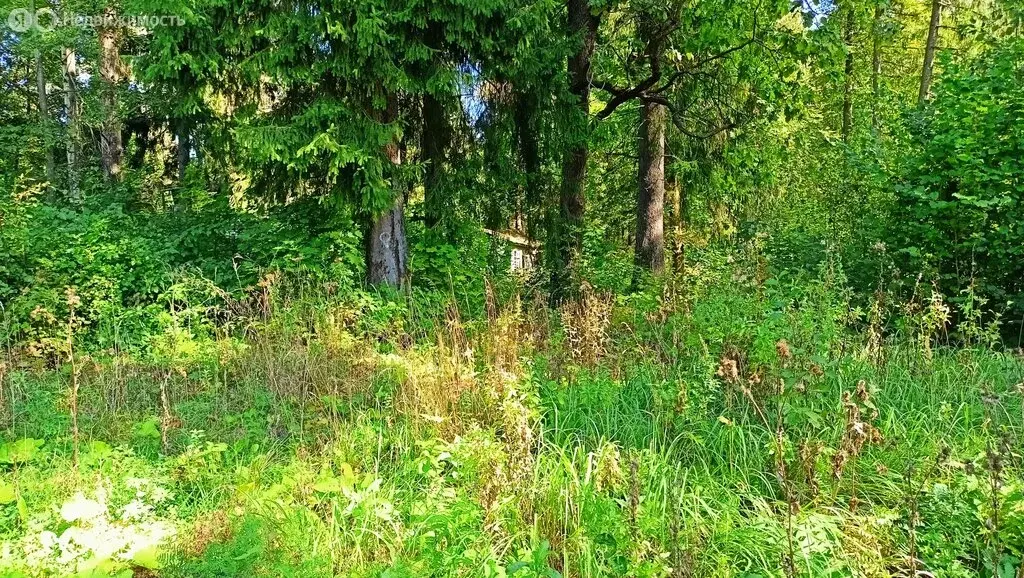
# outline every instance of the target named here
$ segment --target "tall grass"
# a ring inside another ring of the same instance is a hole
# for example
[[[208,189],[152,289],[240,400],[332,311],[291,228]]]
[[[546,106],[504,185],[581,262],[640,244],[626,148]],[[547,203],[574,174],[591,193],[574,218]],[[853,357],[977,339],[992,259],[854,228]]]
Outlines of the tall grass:
[[[984,345],[947,346],[934,318],[898,325],[859,315],[829,270],[820,277],[795,283],[716,282],[688,288],[685,302],[658,288],[619,302],[585,289],[582,299],[554,312],[532,295],[484,296],[484,311],[472,317],[451,302],[432,317],[400,296],[355,298],[307,288],[277,292],[270,283],[249,302],[179,320],[143,357],[116,351],[81,354],[79,409],[81,467],[73,469],[67,367],[50,369],[8,346],[0,381],[6,421],[0,448],[0,575],[37,576],[66,574],[188,576],[912,576],[1012,576],[1024,551],[1024,495],[1018,442],[1024,426],[1024,364],[1019,356]],[[146,527],[172,529],[157,536]]]

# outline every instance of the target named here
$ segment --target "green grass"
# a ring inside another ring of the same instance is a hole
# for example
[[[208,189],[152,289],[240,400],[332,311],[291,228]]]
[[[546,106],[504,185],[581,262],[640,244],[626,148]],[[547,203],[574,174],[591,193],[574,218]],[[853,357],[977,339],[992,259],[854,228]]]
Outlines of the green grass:
[[[596,364],[575,360],[560,333],[529,348],[525,322],[514,309],[502,314],[513,332],[483,321],[467,332],[467,352],[447,347],[444,335],[426,331],[412,348],[327,324],[324,303],[311,332],[281,328],[312,326],[297,317],[253,331],[245,341],[198,341],[189,355],[136,365],[89,359],[81,374],[79,462],[75,465],[69,399],[70,370],[37,370],[13,360],[3,383],[5,422],[0,463],[0,576],[418,576],[808,576],[904,576],[916,571],[936,576],[1015,576],[1024,546],[1024,492],[1019,439],[1024,430],[1020,356],[976,348],[938,348],[929,361],[913,335],[891,335],[878,361],[867,357],[861,332],[846,323],[840,297],[827,291],[787,298],[737,290],[719,297],[699,297],[690,309],[653,322],[640,305],[618,305],[604,331],[608,339]],[[519,361],[506,368],[489,365],[498,349],[519,347]],[[719,364],[730,355],[743,362],[738,381],[719,374]],[[161,441],[161,384],[170,399],[167,446]],[[858,445],[855,432],[875,427],[881,434]],[[775,351],[780,339],[786,339],[792,358]],[[865,399],[856,395],[860,380],[868,387]],[[847,423],[853,407],[861,424]]]

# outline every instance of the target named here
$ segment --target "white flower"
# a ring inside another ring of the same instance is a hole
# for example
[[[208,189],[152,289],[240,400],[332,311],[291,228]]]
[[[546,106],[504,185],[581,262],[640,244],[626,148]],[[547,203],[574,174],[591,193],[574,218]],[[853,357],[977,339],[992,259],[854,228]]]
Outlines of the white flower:
[[[124,483],[128,488],[140,490],[151,482],[145,478],[140,478],[130,477],[125,479]]]
[[[136,499],[126,505],[123,510],[121,515],[121,519],[126,521],[133,520],[140,520],[153,512],[153,507],[138,499]]]
[[[70,500],[66,502],[61,509],[61,515],[64,520],[69,522],[82,521],[93,521],[101,518],[106,515],[106,506],[98,501],[89,499],[79,492]]]
[[[154,486],[152,490],[151,497],[153,503],[158,504],[172,497],[171,493],[163,487],[158,486]]]
[[[54,548],[58,543],[58,536],[54,532],[50,531],[44,531],[39,534],[38,538],[41,545],[43,549],[50,550]]]

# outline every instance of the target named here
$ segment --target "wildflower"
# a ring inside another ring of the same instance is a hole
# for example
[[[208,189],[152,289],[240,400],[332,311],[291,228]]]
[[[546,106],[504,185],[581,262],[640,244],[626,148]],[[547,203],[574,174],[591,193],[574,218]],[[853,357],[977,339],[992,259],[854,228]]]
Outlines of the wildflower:
[[[869,399],[869,395],[866,384],[864,379],[858,381],[856,388],[856,393],[857,397],[862,403],[866,403]]]
[[[846,450],[838,450],[833,457],[833,475],[836,479],[840,479],[842,477],[842,473],[850,456]]]
[[[78,307],[81,303],[81,299],[77,294],[76,288],[72,287],[68,287],[65,292],[67,303],[70,308]]]
[[[41,305],[37,305],[30,313],[30,317],[34,320],[38,320],[47,323],[52,324],[56,322],[56,317],[47,309]]]
[[[61,515],[64,520],[68,522],[97,520],[106,514],[106,505],[96,500],[91,500],[85,497],[82,493],[78,493],[70,500],[65,503],[61,509]]]
[[[133,489],[140,490],[149,484],[149,480],[145,478],[128,477],[124,481],[126,487]]]
[[[815,496],[819,493],[819,486],[816,473],[818,457],[822,449],[822,443],[819,441],[803,441],[800,446],[800,459],[806,483],[812,495]]]
[[[780,359],[787,360],[792,358],[792,353],[789,345],[786,339],[780,339],[776,344],[776,350],[778,355]]]
[[[624,479],[624,477],[621,467],[621,455],[618,446],[613,443],[604,443],[599,451],[597,457],[595,484],[597,491],[601,491],[602,488],[607,488],[614,489],[620,487]]]
[[[153,511],[153,507],[138,499],[136,499],[127,504],[122,511],[121,519],[127,521],[143,519]]]
[[[722,357],[716,375],[720,377],[728,383],[737,383],[739,380],[739,372],[736,360],[726,357]]]
[[[172,496],[171,492],[160,486],[155,486],[152,490],[151,496],[151,500],[156,504],[163,502],[171,498]]]

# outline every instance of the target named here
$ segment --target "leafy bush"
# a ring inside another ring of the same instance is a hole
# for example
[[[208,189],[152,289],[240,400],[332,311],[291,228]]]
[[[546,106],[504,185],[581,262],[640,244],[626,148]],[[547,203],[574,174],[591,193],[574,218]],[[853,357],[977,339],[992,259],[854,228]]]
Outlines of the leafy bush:
[[[121,203],[102,203],[77,211],[40,202],[36,199],[22,200],[7,197],[0,200],[0,212],[5,222],[2,235],[7,252],[4,265],[0,266],[0,300],[13,321],[5,331],[45,344],[52,337],[65,334],[69,316],[67,289],[72,287],[80,300],[75,312],[80,324],[99,326],[102,320],[119,326],[114,332],[143,334],[154,329],[153,315],[136,315],[154,303],[170,280],[168,262],[172,258],[173,245],[141,225],[142,219],[125,211]],[[95,333],[99,347],[110,347],[111,331]]]
[[[331,285],[336,290],[353,288],[362,276],[362,238],[353,226],[343,226],[349,216],[339,215],[338,222],[323,222],[317,207],[300,202],[263,214],[231,208],[223,196],[207,201],[199,213],[186,210],[162,212],[138,211],[133,207],[134,186],[131,182],[113,190],[90,190],[81,206],[51,203],[36,189],[8,191],[0,197],[0,242],[5,256],[0,262],[0,305],[7,320],[0,328],[6,341],[30,343],[40,355],[54,354],[67,334],[70,315],[68,289],[81,301],[75,305],[75,330],[90,328],[85,334],[91,349],[140,348],[191,313],[195,322],[210,306],[223,304],[230,292],[241,298],[271,270],[303,279],[303,285]]]
[[[969,63],[950,62],[937,88],[934,101],[924,109],[914,128],[921,150],[909,164],[898,194],[902,208],[893,224],[900,251],[912,270],[924,270],[935,275],[945,293],[954,300],[976,279],[979,291],[996,309],[1015,308],[1015,319],[1024,308],[1024,229],[1020,224],[1024,218],[1024,86],[1020,81],[1024,68],[1024,41],[1013,37],[987,51],[981,58]]]

